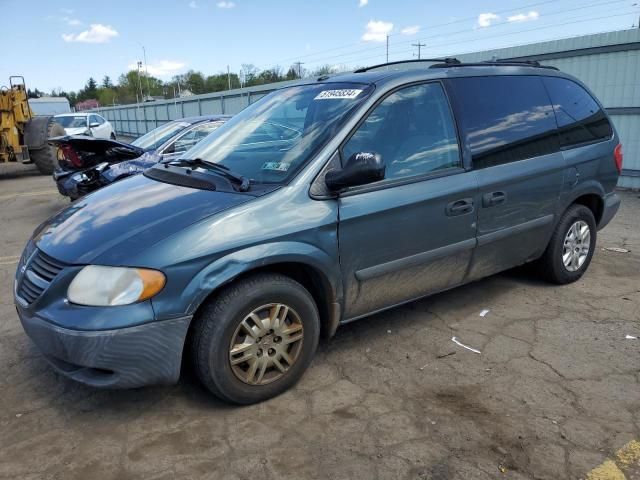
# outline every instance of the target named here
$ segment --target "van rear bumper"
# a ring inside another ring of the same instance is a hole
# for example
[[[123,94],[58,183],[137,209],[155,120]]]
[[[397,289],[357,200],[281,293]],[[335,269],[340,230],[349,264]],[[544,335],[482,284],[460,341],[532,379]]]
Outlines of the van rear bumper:
[[[620,206],[621,200],[619,196],[614,191],[604,196],[604,206],[602,216],[598,225],[598,230],[600,230],[607,226],[616,214]]]
[[[175,383],[179,379],[184,342],[191,317],[184,317],[161,321],[155,321],[137,326],[112,330],[84,331],[62,328],[36,316],[30,316],[21,308],[17,307],[19,317],[25,331],[57,372],[78,382],[95,387],[108,388],[132,388],[150,385]]]

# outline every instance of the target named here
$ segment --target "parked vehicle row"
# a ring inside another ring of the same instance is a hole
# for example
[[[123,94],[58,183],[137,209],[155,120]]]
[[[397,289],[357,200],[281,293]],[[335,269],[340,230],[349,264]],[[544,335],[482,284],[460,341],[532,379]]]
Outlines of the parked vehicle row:
[[[239,404],[259,402],[287,390],[302,376],[312,360],[321,334],[331,338],[339,325],[533,261],[546,279],[561,285],[577,280],[586,272],[594,253],[597,233],[615,216],[620,202],[614,190],[623,163],[620,141],[602,106],[581,82],[557,70],[524,63],[465,64],[448,59],[420,70],[369,69],[281,88],[251,105],[180,156],[82,197],[39,227],[24,250],[15,278],[15,303],[24,329],[59,373],[86,384],[110,389],[177,382],[184,359],[189,359],[203,384],[220,399]]]
[[[60,193],[74,200],[116,181],[142,172],[156,163],[177,158],[228,120],[228,116],[213,115],[186,118],[169,122],[149,132],[130,143],[126,143],[92,137],[71,135],[50,139],[50,143],[58,147],[58,165],[53,175]]]

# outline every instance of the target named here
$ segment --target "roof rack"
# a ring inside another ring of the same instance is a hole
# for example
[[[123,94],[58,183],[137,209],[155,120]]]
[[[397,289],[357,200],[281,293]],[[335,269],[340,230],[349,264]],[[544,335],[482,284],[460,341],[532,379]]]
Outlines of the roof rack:
[[[443,62],[431,65],[429,68],[438,68],[461,67],[488,66],[525,66],[539,68],[558,70],[556,67],[545,65],[541,65],[538,61],[532,60],[523,60],[521,61],[504,59],[506,60],[496,60],[476,62],[467,62],[449,63]]]
[[[437,62],[443,64],[450,65],[456,65],[461,63],[458,59],[454,58],[428,58],[426,59],[414,59],[388,62],[371,66],[361,68],[354,70],[354,73],[361,73],[366,72],[370,70],[387,66],[398,65],[398,64],[417,63],[427,62],[432,63]]]

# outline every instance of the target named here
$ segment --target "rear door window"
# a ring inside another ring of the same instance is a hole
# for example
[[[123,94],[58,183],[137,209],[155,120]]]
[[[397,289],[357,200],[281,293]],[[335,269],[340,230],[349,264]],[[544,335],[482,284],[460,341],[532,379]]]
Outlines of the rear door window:
[[[544,82],[552,102],[556,117],[560,134],[560,143],[562,147],[568,148],[598,141],[610,139],[612,135],[612,128],[603,110],[588,92],[578,84],[565,78],[545,77]]]
[[[471,151],[474,168],[484,168],[553,153],[559,151],[558,135],[552,107],[540,76],[492,76],[490,77],[470,77],[449,79],[449,83],[454,94],[457,117]]]
[[[385,179],[397,179],[427,174],[443,169],[460,166],[459,150],[455,127],[449,104],[442,87],[439,83],[429,83],[406,87],[391,94],[378,104],[343,147],[341,157],[345,160],[355,153],[364,152],[379,153],[382,157],[386,166]]]

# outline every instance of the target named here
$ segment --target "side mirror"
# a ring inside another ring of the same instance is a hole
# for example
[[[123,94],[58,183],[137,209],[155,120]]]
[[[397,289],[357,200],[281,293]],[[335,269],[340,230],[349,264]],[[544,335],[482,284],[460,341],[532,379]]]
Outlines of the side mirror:
[[[371,183],[378,181],[383,180],[385,175],[385,165],[383,159],[379,154],[367,152],[359,152],[352,155],[346,162],[342,169],[328,171],[325,176],[325,183],[330,190],[335,192],[349,187]]]
[[[93,128],[101,126],[99,122],[92,122],[90,123],[89,124],[89,128]]]

